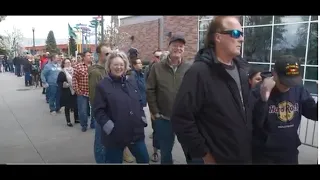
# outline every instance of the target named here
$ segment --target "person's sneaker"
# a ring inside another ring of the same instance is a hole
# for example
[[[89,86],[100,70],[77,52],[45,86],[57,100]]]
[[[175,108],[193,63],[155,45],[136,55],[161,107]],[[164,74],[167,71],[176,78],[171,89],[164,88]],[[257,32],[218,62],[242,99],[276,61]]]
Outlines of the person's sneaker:
[[[87,127],[82,127],[81,131],[84,132],[88,131],[87,130]]]
[[[80,123],[80,121],[79,120],[75,120],[75,124]]]
[[[67,126],[72,127],[73,127],[72,123],[68,122],[70,123],[67,123]]]
[[[54,115],[56,115],[56,113],[57,112],[53,111],[49,114]]]

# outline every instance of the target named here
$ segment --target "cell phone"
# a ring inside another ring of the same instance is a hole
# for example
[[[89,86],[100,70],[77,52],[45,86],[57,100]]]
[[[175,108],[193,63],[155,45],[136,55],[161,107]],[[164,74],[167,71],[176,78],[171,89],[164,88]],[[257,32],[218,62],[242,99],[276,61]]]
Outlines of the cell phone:
[[[262,80],[268,77],[272,77],[273,76],[271,71],[263,71],[265,72],[261,72],[261,74],[260,74],[262,78]]]

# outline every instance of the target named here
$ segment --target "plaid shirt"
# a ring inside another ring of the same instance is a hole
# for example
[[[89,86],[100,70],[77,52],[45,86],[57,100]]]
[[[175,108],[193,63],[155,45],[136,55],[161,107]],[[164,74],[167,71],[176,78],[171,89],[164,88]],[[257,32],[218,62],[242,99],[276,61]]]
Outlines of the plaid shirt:
[[[83,63],[80,63],[76,65],[75,64],[72,81],[72,86],[75,91],[77,95],[87,96],[88,98],[89,94],[89,90],[88,77],[88,66]]]

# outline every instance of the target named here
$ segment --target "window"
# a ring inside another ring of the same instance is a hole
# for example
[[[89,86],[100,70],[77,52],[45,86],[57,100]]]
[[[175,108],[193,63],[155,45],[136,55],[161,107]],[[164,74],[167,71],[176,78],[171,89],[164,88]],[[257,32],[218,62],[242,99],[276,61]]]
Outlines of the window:
[[[308,93],[314,94],[318,94],[318,86],[316,82],[306,81],[304,83],[304,87],[310,92]]]
[[[318,16],[311,16],[311,20],[313,21],[318,20]]]
[[[309,16],[274,16],[274,22],[275,24],[286,23],[291,23],[300,22],[309,21]]]
[[[301,59],[301,63],[304,63],[305,57],[306,47],[307,35],[308,27],[308,23],[301,23],[299,24],[279,25],[275,25],[274,28],[273,40],[272,57],[272,63],[273,61],[274,63],[278,56],[290,54],[295,56]]]
[[[306,70],[305,79],[318,80],[318,67],[306,67]]]
[[[271,26],[267,26],[265,27],[252,27],[244,28],[244,57],[248,59],[253,62],[270,62],[270,58],[271,40],[272,28]]]
[[[311,23],[310,25],[309,42],[308,48],[307,63],[309,65],[318,65],[318,23]]]
[[[272,16],[244,16],[244,20],[245,26],[263,25],[268,24],[272,24]]]

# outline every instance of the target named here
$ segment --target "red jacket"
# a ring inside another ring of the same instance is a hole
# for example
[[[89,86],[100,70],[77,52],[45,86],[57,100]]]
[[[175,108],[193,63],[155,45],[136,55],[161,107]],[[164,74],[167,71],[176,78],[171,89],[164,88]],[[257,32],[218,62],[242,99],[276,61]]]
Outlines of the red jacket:
[[[43,69],[45,65],[48,61],[48,58],[46,57],[41,57],[40,59],[40,63],[41,71]]]

